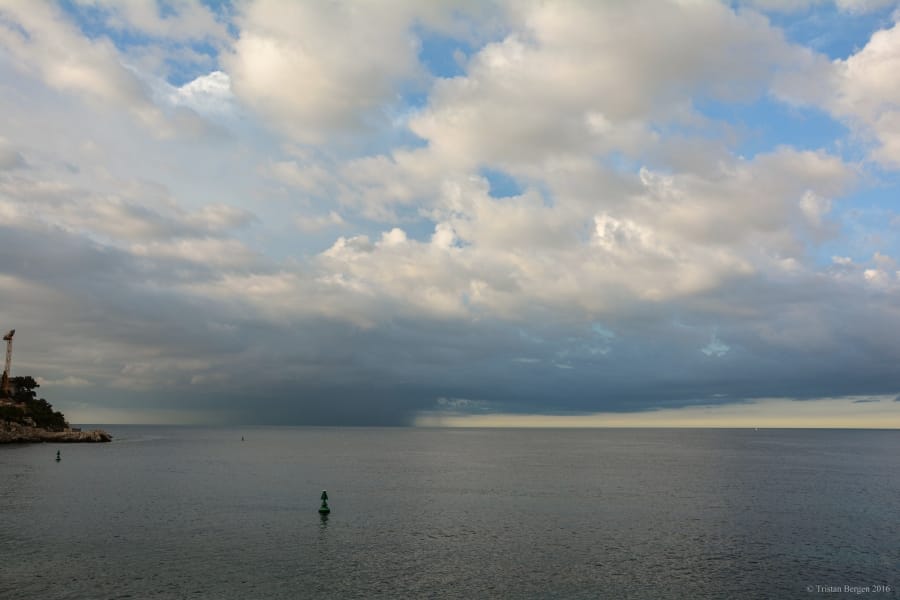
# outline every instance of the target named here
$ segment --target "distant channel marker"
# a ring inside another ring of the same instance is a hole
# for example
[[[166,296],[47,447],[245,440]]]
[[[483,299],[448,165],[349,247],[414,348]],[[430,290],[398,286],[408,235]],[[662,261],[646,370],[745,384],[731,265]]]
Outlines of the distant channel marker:
[[[318,511],[320,515],[326,515],[330,513],[330,509],[327,502],[328,498],[327,491],[323,489],[321,496],[320,496],[322,503]]]

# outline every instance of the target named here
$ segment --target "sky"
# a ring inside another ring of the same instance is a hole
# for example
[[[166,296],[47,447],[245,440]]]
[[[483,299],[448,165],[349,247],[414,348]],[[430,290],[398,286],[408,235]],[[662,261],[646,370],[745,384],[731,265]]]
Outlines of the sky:
[[[189,2],[180,0],[0,0],[0,329],[16,329],[12,373],[38,377],[41,393],[74,423],[147,423],[478,426],[900,426],[900,3],[877,0],[635,1],[370,0]]]

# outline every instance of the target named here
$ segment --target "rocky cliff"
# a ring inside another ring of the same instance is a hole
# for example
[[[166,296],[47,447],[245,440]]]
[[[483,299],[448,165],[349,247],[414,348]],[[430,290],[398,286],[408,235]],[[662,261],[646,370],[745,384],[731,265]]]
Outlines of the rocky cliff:
[[[52,431],[11,422],[0,421],[0,443],[24,443],[47,442],[64,443],[91,442],[109,442],[113,439],[110,434],[102,430],[95,430],[86,432],[67,430],[69,431]]]

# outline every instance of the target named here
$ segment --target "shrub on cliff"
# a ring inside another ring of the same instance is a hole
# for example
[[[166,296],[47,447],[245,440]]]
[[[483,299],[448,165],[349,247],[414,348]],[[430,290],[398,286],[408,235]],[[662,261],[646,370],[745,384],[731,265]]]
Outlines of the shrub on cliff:
[[[21,408],[14,406],[2,405],[0,408],[0,420],[5,421],[9,421],[18,423],[22,423],[25,417],[25,413]]]
[[[26,408],[29,417],[30,415],[37,426],[52,431],[64,431],[68,426],[62,413],[58,411],[54,411],[52,406],[44,399],[26,401]]]
[[[31,417],[37,427],[53,431],[63,431],[69,426],[61,412],[53,410],[53,406],[43,398],[37,399],[35,390],[39,385],[34,378],[27,376],[17,376],[10,379],[14,392],[12,399],[16,402],[23,403],[25,407],[24,411],[16,407],[4,406],[0,418],[11,421],[22,423],[26,417]]]

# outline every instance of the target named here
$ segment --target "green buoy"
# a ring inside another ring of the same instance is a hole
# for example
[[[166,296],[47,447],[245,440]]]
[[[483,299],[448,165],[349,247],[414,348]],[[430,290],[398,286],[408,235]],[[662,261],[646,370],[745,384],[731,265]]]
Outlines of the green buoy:
[[[321,498],[322,503],[318,511],[322,515],[326,515],[330,513],[330,509],[327,502],[328,498],[327,491],[323,490],[320,498]]]
[[[60,462],[61,460],[60,452],[61,451],[57,450],[56,458],[56,462]]]

